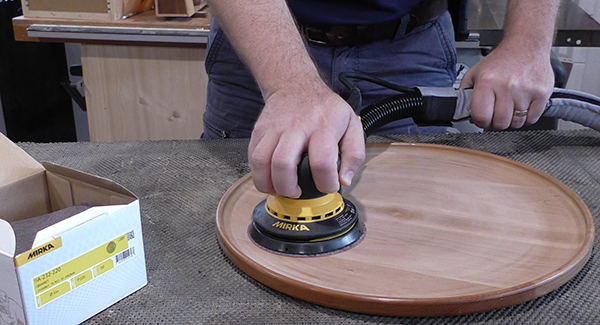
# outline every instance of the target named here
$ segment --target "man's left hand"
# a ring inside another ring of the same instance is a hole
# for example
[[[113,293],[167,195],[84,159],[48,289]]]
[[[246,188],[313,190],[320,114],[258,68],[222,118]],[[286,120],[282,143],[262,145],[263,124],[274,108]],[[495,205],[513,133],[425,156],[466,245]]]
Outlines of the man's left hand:
[[[479,127],[484,128],[492,127],[499,130],[510,128],[519,128],[524,125],[536,123],[542,114],[553,91],[554,76],[550,62],[550,53],[531,53],[524,49],[502,44],[480,62],[467,71],[461,82],[461,88],[473,88],[473,95],[471,105],[471,114],[472,122]]]

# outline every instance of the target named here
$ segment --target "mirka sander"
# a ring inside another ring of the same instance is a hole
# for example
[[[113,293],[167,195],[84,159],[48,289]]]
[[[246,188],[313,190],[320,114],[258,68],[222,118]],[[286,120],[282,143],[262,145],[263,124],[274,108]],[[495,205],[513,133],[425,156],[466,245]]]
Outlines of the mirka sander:
[[[304,155],[298,168],[298,175],[299,185],[302,190],[302,195],[296,199],[279,196],[270,196],[257,205],[253,212],[253,221],[249,228],[249,234],[253,241],[263,247],[279,253],[295,255],[321,255],[349,247],[354,243],[358,243],[365,233],[364,224],[359,220],[356,208],[350,201],[342,197],[340,192],[326,194],[318,191],[314,183],[310,169],[308,156]]]
[[[341,196],[341,192],[328,194],[322,193],[317,190],[310,171],[308,156],[304,155],[298,168],[298,178],[302,193],[301,198],[295,199],[278,196],[271,196],[257,205],[253,212],[253,218],[249,230],[250,237],[257,244],[268,250],[282,254],[315,256],[331,253],[350,248],[359,243],[366,233],[366,227],[360,219],[355,206],[349,201]],[[409,88],[389,83],[371,76],[355,73],[342,73],[339,80],[350,89],[349,103],[355,110],[361,119],[365,138],[383,125],[401,119],[411,117],[418,125],[447,125],[452,121],[469,119],[472,89],[436,88],[425,87]],[[585,93],[561,89],[555,89],[543,115],[575,122],[600,131],[600,98]],[[361,110],[362,101],[360,91],[349,82],[346,78],[357,78],[395,90],[403,94],[386,98]]]

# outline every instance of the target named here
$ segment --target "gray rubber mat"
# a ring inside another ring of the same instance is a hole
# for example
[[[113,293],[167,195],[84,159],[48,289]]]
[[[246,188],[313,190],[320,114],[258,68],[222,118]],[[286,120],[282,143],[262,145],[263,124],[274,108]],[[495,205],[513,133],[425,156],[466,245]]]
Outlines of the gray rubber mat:
[[[232,184],[249,171],[247,163],[247,140],[225,140],[191,141],[146,141],[99,143],[18,144],[37,160],[47,160],[114,180],[134,192],[140,199],[149,285],[88,320],[88,324],[583,324],[600,324],[600,261],[597,255],[598,238],[590,260],[580,273],[564,286],[544,296],[516,306],[495,311],[462,316],[433,318],[408,318],[386,317],[352,313],[318,306],[279,293],[259,283],[243,273],[227,259],[218,245],[215,224],[216,208],[221,197]],[[470,148],[505,156],[535,167],[562,181],[577,193],[589,207],[598,227],[600,223],[600,132],[584,131],[493,132],[480,134],[414,135],[369,138],[370,142],[396,141],[433,143]]]

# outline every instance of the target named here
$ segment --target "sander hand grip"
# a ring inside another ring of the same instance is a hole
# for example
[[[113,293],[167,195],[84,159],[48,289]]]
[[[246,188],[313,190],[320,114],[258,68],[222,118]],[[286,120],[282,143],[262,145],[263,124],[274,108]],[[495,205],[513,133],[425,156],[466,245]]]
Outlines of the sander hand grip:
[[[314,181],[310,167],[309,158],[308,154],[304,153],[298,166],[298,184],[300,187],[302,192],[299,199],[312,199],[324,196],[328,193],[323,193],[318,190]],[[341,158],[340,154],[338,154],[337,167],[339,172]]]
[[[423,97],[423,108],[420,114],[415,119],[416,122],[425,121],[430,123],[433,121],[454,121],[466,119],[471,116],[471,102],[473,94],[473,89],[462,89],[431,87],[418,87],[419,92]],[[600,97],[583,92],[558,88],[555,88],[547,104],[544,112],[541,116],[548,117],[559,118],[568,121],[574,122],[593,129],[600,131]]]

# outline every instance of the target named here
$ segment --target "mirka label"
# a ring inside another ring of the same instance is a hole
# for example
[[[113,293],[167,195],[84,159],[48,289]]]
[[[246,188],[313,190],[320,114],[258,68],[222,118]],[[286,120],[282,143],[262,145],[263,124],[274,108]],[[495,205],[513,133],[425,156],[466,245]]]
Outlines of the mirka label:
[[[19,267],[27,263],[40,257],[48,254],[62,247],[62,238],[60,237],[49,242],[22,253],[15,257],[15,266]]]
[[[79,287],[108,271],[112,269],[121,261],[134,255],[135,251],[133,246],[129,247],[128,234],[124,234],[96,248],[33,278],[33,287],[38,308],[70,291]]]
[[[271,226],[277,228],[284,230],[297,231],[310,231],[310,229],[306,226],[302,224],[292,224],[278,221]]]

